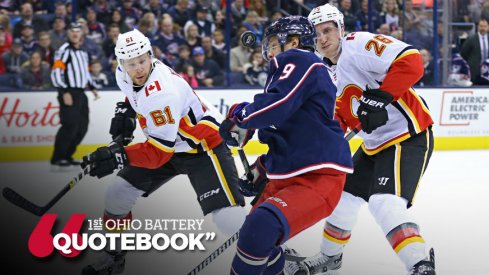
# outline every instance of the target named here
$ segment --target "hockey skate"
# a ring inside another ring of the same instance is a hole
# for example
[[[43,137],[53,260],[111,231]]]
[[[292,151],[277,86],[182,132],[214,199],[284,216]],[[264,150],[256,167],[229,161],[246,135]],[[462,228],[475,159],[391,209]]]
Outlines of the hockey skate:
[[[126,252],[105,252],[103,256],[95,263],[84,267],[82,271],[82,275],[104,275],[119,274],[123,272],[125,267],[125,256]]]
[[[286,254],[286,260],[285,269],[286,274],[291,275],[309,275],[313,274],[334,275],[338,275],[342,264],[342,253],[334,256],[327,256],[320,252],[314,256],[306,258],[302,261],[296,261],[302,257],[293,249],[287,248],[283,250]],[[288,257],[289,254],[292,257]]]
[[[415,265],[413,267],[408,275],[436,275],[435,268],[435,262],[434,251],[432,247],[430,250],[430,256],[429,260],[423,260],[419,262]]]

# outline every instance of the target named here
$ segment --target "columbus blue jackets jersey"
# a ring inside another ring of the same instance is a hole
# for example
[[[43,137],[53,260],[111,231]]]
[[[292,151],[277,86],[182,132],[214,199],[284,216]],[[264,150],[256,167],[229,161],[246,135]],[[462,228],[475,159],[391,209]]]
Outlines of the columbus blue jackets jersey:
[[[259,129],[258,134],[259,140],[269,146],[269,151],[264,160],[264,164],[267,169],[267,176],[272,179],[288,178],[311,171],[324,168],[330,168],[349,173],[353,170],[349,145],[343,137],[343,132],[338,123],[334,118],[336,89],[331,81],[326,67],[314,53],[297,49],[291,49],[279,55],[270,62],[267,84],[263,93],[255,95],[254,100],[237,114],[236,121],[239,127]]]

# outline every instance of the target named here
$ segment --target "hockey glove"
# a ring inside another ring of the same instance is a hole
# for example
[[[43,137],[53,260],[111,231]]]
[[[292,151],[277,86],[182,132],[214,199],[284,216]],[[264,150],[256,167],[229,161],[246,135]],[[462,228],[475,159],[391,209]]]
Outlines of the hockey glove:
[[[82,168],[85,168],[86,166],[90,166],[90,176],[95,176],[99,178],[112,174],[115,169],[121,169],[128,164],[128,159],[126,154],[124,148],[121,143],[113,142],[107,146],[101,147],[94,152],[88,155],[83,157]]]
[[[237,146],[241,147],[245,146],[247,142],[251,139],[255,131],[254,129],[245,129],[238,127],[234,121],[235,115],[242,110],[245,106],[250,103],[244,102],[239,104],[235,104],[231,107],[226,119],[222,122],[220,127],[219,132],[226,145],[229,147],[237,147]]]
[[[250,167],[250,175],[247,174],[238,180],[239,188],[240,192],[245,196],[250,197],[259,195],[265,187],[269,180],[266,175],[266,170],[261,160],[261,155]]]
[[[109,133],[112,135],[112,140],[121,135],[123,145],[127,145],[134,139],[133,133],[136,127],[136,113],[129,103],[125,102],[117,102],[115,110],[115,115],[112,119]]]
[[[377,89],[370,89],[367,87],[366,91],[364,91],[362,96],[360,99],[360,105],[357,111],[358,117],[362,126],[362,130],[366,133],[369,134],[377,128],[386,124],[388,120],[388,113],[385,107],[393,101],[393,96],[387,92]]]

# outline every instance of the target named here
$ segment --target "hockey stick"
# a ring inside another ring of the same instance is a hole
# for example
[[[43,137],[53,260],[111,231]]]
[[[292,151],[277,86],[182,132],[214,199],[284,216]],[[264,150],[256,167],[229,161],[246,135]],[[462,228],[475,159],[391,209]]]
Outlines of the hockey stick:
[[[239,231],[233,235],[224,243],[213,252],[198,265],[191,271],[187,274],[189,275],[193,275],[198,273],[201,271],[207,266],[216,258],[235,242],[239,237]]]
[[[90,166],[87,166],[81,171],[70,181],[46,204],[42,206],[37,205],[32,202],[21,195],[9,187],[5,187],[2,191],[3,197],[13,204],[35,215],[40,216],[44,214],[55,204],[69,191],[79,182],[90,172]],[[122,135],[115,137],[114,142],[122,141]]]
[[[360,125],[356,125],[358,126],[354,128],[346,135],[345,134],[345,138],[348,142],[349,141],[360,131],[358,127]]]
[[[32,202],[21,195],[12,189],[8,187],[4,188],[2,193],[4,198],[13,204],[35,215],[40,216],[44,214],[55,204],[69,191],[80,181],[88,174],[90,170],[88,165],[86,168],[81,171],[60,191],[46,204],[42,206],[37,205]]]

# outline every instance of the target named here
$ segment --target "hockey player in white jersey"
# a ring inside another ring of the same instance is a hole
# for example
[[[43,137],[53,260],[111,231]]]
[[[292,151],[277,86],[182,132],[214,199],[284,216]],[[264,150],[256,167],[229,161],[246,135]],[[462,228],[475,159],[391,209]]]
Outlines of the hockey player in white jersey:
[[[435,274],[433,254],[431,249],[429,256],[418,226],[407,209],[413,204],[420,180],[428,164],[433,148],[432,119],[426,103],[411,87],[423,76],[423,64],[419,52],[408,44],[387,36],[365,32],[356,32],[344,35],[343,14],[334,6],[326,4],[312,10],[308,17],[316,26],[317,38],[316,50],[328,65],[331,77],[337,84],[336,116],[345,131],[356,127],[363,129],[358,133],[363,139],[363,144],[353,157],[354,173],[347,176],[345,188],[339,203],[325,224],[320,253],[301,262],[286,262],[288,274],[337,274],[341,266],[343,249],[350,239],[351,232],[356,222],[360,206],[367,202],[371,213],[382,230],[391,246],[411,274],[420,274],[431,275]],[[297,254],[292,249],[288,254]]]
[[[90,166],[90,175],[101,178],[112,173],[116,169],[121,169],[106,192],[104,220],[128,220],[132,218],[131,210],[138,198],[147,196],[174,177],[180,174],[187,174],[194,189],[204,215],[211,214],[219,230],[228,235],[234,234],[241,226],[248,212],[243,208],[244,200],[238,189],[238,177],[233,158],[219,135],[219,122],[216,115],[202,105],[199,99],[184,79],[153,56],[149,39],[136,29],[119,35],[115,48],[115,52],[119,65],[116,72],[117,84],[126,97],[126,102],[117,103],[115,116],[112,120],[110,132],[115,139],[109,146],[99,148],[93,153],[84,158],[83,165]],[[118,274],[123,271],[125,262],[125,252],[118,249],[107,252],[100,261],[84,268],[82,274]],[[128,145],[132,139],[136,116],[147,139],[146,142]],[[203,196],[213,190],[214,196]]]

